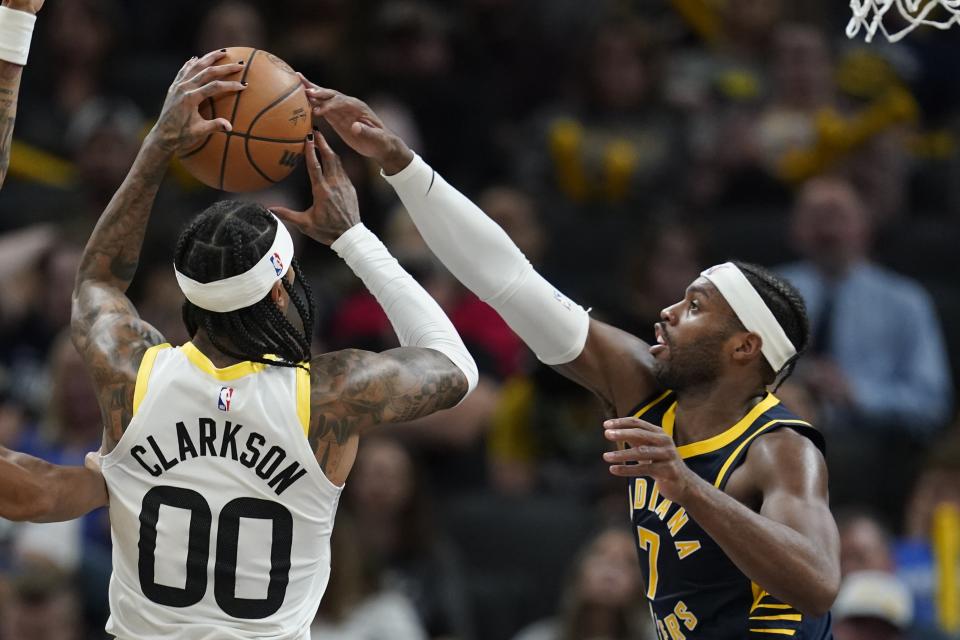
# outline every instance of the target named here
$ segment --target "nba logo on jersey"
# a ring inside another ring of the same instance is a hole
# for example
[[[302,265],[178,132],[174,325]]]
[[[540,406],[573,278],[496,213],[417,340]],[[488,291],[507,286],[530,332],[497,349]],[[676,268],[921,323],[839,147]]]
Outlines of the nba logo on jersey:
[[[229,411],[234,391],[233,387],[221,387],[218,396],[218,409],[225,411]]]
[[[281,275],[283,271],[283,264],[279,253],[274,252],[269,259],[275,271],[277,276]]]

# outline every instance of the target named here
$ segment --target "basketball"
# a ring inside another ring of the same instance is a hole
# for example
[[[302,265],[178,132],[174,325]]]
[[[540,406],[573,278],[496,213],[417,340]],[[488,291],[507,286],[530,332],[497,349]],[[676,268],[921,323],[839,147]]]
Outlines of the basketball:
[[[208,186],[228,192],[244,192],[266,188],[289,175],[302,158],[304,139],[311,129],[310,108],[299,78],[287,63],[267,51],[245,47],[231,47],[218,64],[244,62],[245,68],[236,76],[226,76],[223,80],[239,80],[249,83],[245,90],[205,100],[200,107],[200,114],[206,118],[226,117],[232,124],[232,132],[216,132],[180,156],[181,163],[195,177]]]

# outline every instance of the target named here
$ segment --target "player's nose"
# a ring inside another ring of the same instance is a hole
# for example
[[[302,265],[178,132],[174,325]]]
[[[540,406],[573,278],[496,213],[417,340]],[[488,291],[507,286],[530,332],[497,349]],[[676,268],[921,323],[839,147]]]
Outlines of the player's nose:
[[[675,309],[677,304],[666,307],[660,311],[660,318],[665,322],[669,324],[674,324],[676,319]]]

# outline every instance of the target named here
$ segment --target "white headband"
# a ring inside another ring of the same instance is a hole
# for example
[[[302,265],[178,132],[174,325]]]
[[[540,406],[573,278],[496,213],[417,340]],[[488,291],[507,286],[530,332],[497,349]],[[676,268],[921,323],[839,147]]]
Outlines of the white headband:
[[[760,336],[762,341],[762,353],[775,372],[779,373],[786,363],[798,352],[773,314],[744,274],[735,264],[727,262],[709,268],[700,274],[712,283],[726,300],[738,318],[747,330]]]
[[[207,283],[200,283],[184,275],[175,268],[176,279],[186,298],[195,305],[203,309],[216,312],[229,312],[252,305],[264,298],[276,282],[286,274],[294,254],[292,237],[281,221],[274,216],[277,224],[277,231],[272,245],[258,262],[246,272],[220,280]]]

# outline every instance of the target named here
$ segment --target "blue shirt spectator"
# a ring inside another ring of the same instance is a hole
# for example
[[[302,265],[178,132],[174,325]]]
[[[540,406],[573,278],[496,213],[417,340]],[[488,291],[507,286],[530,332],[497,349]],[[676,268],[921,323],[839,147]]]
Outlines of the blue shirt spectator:
[[[915,281],[871,263],[866,257],[870,235],[870,219],[862,202],[849,184],[836,178],[821,178],[808,183],[801,194],[793,215],[793,238],[805,260],[779,269],[804,296],[812,329],[812,341],[802,376],[824,403],[828,425],[842,428],[850,424],[871,428],[892,427],[918,435],[927,434],[949,421],[952,386],[945,345],[934,306],[928,293]]]
[[[796,263],[780,270],[804,296],[813,328],[830,322],[829,344],[823,346],[848,382],[853,409],[870,423],[893,423],[924,432],[942,425],[948,420],[951,401],[951,383],[944,341],[933,304],[927,292],[916,282],[871,263],[864,262],[855,266],[841,279],[832,282],[824,278],[811,263]],[[828,319],[822,318],[826,312],[833,316]]]

